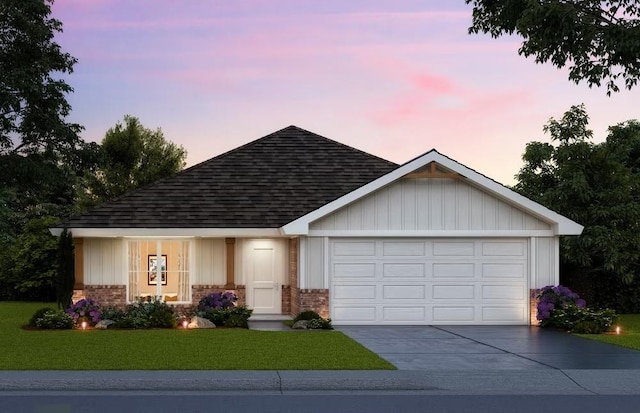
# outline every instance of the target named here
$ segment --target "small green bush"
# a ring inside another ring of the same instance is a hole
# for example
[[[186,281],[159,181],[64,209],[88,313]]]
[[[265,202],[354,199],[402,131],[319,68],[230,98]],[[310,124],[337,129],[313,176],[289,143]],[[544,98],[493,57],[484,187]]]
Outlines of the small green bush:
[[[147,298],[139,298],[136,302],[129,305],[123,310],[116,308],[107,308],[102,311],[102,319],[114,321],[116,328],[131,329],[164,328],[175,328],[177,325],[176,313],[172,307],[157,297],[151,297]]]
[[[224,325],[229,328],[245,328],[245,329],[249,328],[248,323],[248,319],[245,317],[239,314],[231,314],[227,320],[226,321]]]
[[[204,311],[197,311],[196,315],[200,317],[205,318],[213,322],[218,327],[222,326],[229,327],[248,328],[248,320],[252,314],[253,310],[242,305],[223,309],[211,309]]]
[[[300,313],[293,319],[294,323],[298,321],[305,320],[309,320],[320,319],[322,318],[317,312],[309,310]]]
[[[331,319],[317,318],[319,319],[313,319],[309,320],[307,325],[307,329],[318,329],[333,330],[333,328],[331,323]]]
[[[552,322],[550,325],[573,333],[584,334],[600,334],[609,331],[618,319],[618,317],[614,310],[609,309],[597,310],[589,308],[581,308],[574,305],[568,305],[566,307],[554,310],[551,317]]]
[[[56,311],[52,308],[40,308],[42,309],[38,309],[30,319],[28,323],[29,326],[36,327],[37,325],[37,321],[44,316],[44,314],[50,311]]]
[[[47,329],[72,329],[74,325],[74,320],[72,316],[68,314],[63,311],[56,310],[52,310],[44,313],[40,318],[36,320],[36,326],[40,328]]]

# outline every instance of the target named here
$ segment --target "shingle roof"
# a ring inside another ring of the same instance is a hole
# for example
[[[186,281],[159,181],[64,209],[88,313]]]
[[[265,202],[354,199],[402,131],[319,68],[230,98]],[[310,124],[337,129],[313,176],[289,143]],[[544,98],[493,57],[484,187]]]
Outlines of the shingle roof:
[[[290,126],[189,168],[177,174],[136,190],[86,213],[68,219],[59,225],[74,228],[278,228],[395,169],[398,165],[294,126]]]

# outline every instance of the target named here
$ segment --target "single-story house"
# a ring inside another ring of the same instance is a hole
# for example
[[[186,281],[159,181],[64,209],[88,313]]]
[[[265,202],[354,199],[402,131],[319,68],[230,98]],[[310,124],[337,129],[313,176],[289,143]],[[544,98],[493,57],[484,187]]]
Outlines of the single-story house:
[[[77,293],[107,305],[124,305],[141,296],[161,296],[176,305],[193,305],[210,292],[231,290],[257,314],[292,314],[312,308],[337,324],[528,324],[532,322],[533,290],[559,281],[559,236],[580,234],[584,227],[432,149],[401,166],[302,129],[290,126],[134,191],[83,214],[64,220],[52,233],[69,228],[75,241]]]

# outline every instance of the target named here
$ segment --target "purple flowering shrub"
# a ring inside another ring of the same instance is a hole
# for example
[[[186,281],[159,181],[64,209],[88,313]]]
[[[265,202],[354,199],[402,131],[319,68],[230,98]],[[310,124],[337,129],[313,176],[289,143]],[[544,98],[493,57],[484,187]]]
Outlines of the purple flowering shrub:
[[[537,314],[536,318],[541,321],[540,325],[545,326],[551,320],[554,310],[566,308],[570,306],[575,306],[579,308],[585,308],[586,304],[585,300],[581,299],[577,293],[573,292],[567,287],[559,285],[557,286],[547,286],[540,289],[537,295],[538,302],[537,307]]]
[[[98,323],[101,319],[101,310],[99,305],[94,300],[90,299],[81,299],[75,303],[70,306],[65,312],[74,318],[74,324],[79,324],[83,321],[87,321],[90,325],[94,325]]]
[[[217,326],[223,326],[231,328],[248,328],[248,320],[253,311],[243,305],[237,306],[237,296],[232,292],[228,291],[223,293],[211,293],[203,297],[199,302],[197,309],[194,314],[200,317],[208,319]]]
[[[211,310],[215,310],[226,309],[231,308],[236,306],[237,296],[233,292],[227,291],[228,292],[220,293],[222,292],[211,293],[203,297],[199,302],[197,310],[207,312]]]
[[[538,291],[537,297],[538,301],[537,308],[537,318],[540,322],[540,327],[552,327],[576,333],[589,334],[597,334],[605,332],[611,329],[617,318],[616,313],[610,309],[603,309],[599,310],[587,308],[586,302],[568,288],[563,286],[547,286]]]

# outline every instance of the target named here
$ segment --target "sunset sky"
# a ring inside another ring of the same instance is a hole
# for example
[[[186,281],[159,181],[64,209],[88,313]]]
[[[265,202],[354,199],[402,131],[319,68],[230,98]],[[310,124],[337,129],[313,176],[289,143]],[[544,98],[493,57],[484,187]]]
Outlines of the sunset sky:
[[[595,89],[568,81],[566,72],[517,55],[520,39],[514,37],[495,40],[485,35],[467,35],[472,9],[462,0],[325,0],[321,1],[301,0],[55,0],[52,16],[62,21],[65,32],[56,38],[61,47],[80,61],[68,81],[76,91],[68,98],[73,108],[70,120],[84,125],[83,139],[100,142],[106,131],[127,114],[135,115],[149,128],[161,127],[167,139],[187,148],[189,166],[292,124],[401,164],[433,148],[504,184],[513,184],[527,141],[548,139],[541,130],[550,117],[560,118],[571,105],[585,103],[597,141],[605,139],[607,126],[639,118],[640,88],[607,97],[605,88]]]

